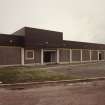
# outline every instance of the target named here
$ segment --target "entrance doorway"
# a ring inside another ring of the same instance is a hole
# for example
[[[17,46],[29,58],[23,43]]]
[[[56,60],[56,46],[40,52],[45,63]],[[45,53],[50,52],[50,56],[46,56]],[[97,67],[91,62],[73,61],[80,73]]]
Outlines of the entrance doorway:
[[[51,62],[51,52],[44,52],[44,62],[46,63]]]
[[[99,53],[99,60],[102,60],[102,55],[103,54]]]
[[[44,63],[55,63],[56,61],[56,51],[44,51]]]

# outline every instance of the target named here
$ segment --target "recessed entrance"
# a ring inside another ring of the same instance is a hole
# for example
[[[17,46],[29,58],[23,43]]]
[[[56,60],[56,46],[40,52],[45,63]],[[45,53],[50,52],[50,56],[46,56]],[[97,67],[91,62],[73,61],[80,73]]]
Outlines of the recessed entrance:
[[[45,63],[50,62],[51,62],[51,52],[44,52],[44,62],[47,62]]]
[[[44,62],[47,63],[52,63],[56,62],[56,51],[44,51]]]
[[[102,55],[103,54],[99,53],[99,60],[102,60]]]

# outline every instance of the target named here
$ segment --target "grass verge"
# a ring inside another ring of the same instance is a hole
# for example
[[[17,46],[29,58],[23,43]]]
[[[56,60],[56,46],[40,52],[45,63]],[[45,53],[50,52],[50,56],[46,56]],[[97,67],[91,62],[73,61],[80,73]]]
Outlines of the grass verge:
[[[28,82],[32,81],[30,82],[41,81],[50,81],[61,80],[65,80],[78,79],[78,77],[71,76],[73,75],[68,76],[63,73],[60,72],[59,74],[58,72],[49,70],[43,69],[32,67],[6,67],[4,68],[0,68],[0,81],[4,83],[17,83]]]

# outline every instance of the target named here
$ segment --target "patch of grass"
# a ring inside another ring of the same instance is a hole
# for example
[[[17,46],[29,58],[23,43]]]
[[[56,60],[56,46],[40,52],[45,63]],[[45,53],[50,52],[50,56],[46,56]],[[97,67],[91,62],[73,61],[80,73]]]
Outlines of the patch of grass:
[[[0,81],[2,81],[4,83],[16,83],[23,82],[38,81],[49,81],[60,80],[64,80],[77,78],[78,77],[70,76],[72,75],[68,76],[63,73],[59,72],[59,73],[55,71],[51,71],[49,70],[43,69],[32,67],[7,67],[5,68],[0,68]]]

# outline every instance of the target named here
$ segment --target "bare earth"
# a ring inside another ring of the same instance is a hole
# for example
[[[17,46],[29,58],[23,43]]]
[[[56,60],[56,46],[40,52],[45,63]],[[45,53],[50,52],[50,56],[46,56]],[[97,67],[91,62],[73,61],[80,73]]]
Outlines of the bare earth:
[[[80,84],[82,83],[71,84],[63,85],[64,84],[57,86],[45,86],[37,88],[38,87],[24,90],[14,90],[0,89],[0,105],[105,105],[105,81],[96,81],[98,82],[84,83]]]

